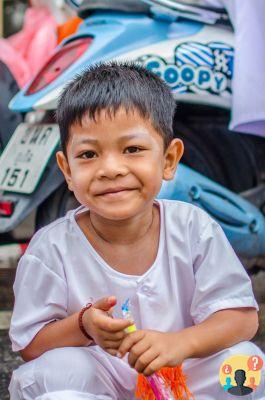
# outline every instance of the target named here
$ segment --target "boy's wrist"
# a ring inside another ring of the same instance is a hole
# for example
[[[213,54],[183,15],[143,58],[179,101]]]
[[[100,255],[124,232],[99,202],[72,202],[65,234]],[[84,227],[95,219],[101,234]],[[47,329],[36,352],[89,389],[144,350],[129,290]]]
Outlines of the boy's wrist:
[[[196,335],[194,335],[194,331],[193,331],[191,326],[191,328],[187,328],[182,330],[182,331],[177,332],[176,341],[177,339],[178,344],[181,343],[183,361],[190,358],[195,358],[194,354],[196,354],[197,342]]]
[[[79,329],[82,333],[83,335],[88,341],[87,345],[91,344],[94,340],[88,331],[87,325],[89,325],[86,323],[84,324],[85,317],[86,319],[88,314],[91,307],[92,307],[92,303],[88,303],[86,306],[81,309],[78,315],[78,321]]]

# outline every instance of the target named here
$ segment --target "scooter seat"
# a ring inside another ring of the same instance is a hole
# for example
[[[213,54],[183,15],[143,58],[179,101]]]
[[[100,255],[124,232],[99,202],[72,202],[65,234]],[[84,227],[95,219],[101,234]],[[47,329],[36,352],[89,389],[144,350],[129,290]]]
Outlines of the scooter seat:
[[[137,0],[83,0],[77,11],[80,18],[85,19],[92,13],[96,11],[117,11],[126,13],[149,14],[153,11],[151,4],[145,3],[145,1]],[[217,22],[225,24],[230,24],[226,10],[223,9],[214,4],[211,6],[192,1],[193,0],[183,0],[181,1],[175,1],[174,5],[179,12],[178,15],[186,19],[201,21],[212,24]],[[162,1],[154,1],[153,6],[161,6],[173,10],[175,9],[170,7],[169,3],[165,3]]]
[[[139,0],[114,0],[116,1],[110,0],[84,0],[81,4],[78,10],[78,14],[80,18],[84,18],[88,17],[90,13],[100,10],[113,11],[119,11],[127,13],[135,13],[148,14],[151,7]]]

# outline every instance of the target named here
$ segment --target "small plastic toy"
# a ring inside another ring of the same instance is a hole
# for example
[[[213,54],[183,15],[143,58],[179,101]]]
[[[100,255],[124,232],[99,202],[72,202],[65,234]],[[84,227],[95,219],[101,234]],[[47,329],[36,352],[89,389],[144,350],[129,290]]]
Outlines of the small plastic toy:
[[[135,393],[136,397],[142,400],[189,400],[194,399],[187,386],[185,377],[180,366],[177,366],[173,368],[163,368],[159,371],[149,376],[144,376],[143,374],[139,374]],[[128,298],[122,305],[122,314],[125,319],[133,319],[133,317],[130,308],[130,302]],[[133,324],[126,329],[126,333],[130,333],[136,331],[137,327]]]

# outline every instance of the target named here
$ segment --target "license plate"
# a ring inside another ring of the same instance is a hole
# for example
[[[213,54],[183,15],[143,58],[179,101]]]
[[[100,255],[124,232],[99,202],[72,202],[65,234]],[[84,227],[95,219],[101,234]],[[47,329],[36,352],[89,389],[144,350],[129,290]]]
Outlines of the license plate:
[[[0,157],[0,190],[29,194],[34,191],[38,183],[49,160],[60,140],[59,133],[59,129],[57,124],[35,124],[21,123],[16,129]]]

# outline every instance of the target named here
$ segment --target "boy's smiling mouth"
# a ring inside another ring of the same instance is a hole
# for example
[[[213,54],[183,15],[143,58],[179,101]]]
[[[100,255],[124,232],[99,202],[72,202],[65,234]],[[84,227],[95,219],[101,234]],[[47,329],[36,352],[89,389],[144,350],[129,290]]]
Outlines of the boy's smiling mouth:
[[[135,190],[134,188],[126,188],[119,187],[115,188],[110,188],[102,192],[97,194],[97,196],[102,195],[117,195],[117,194],[130,191]]]

